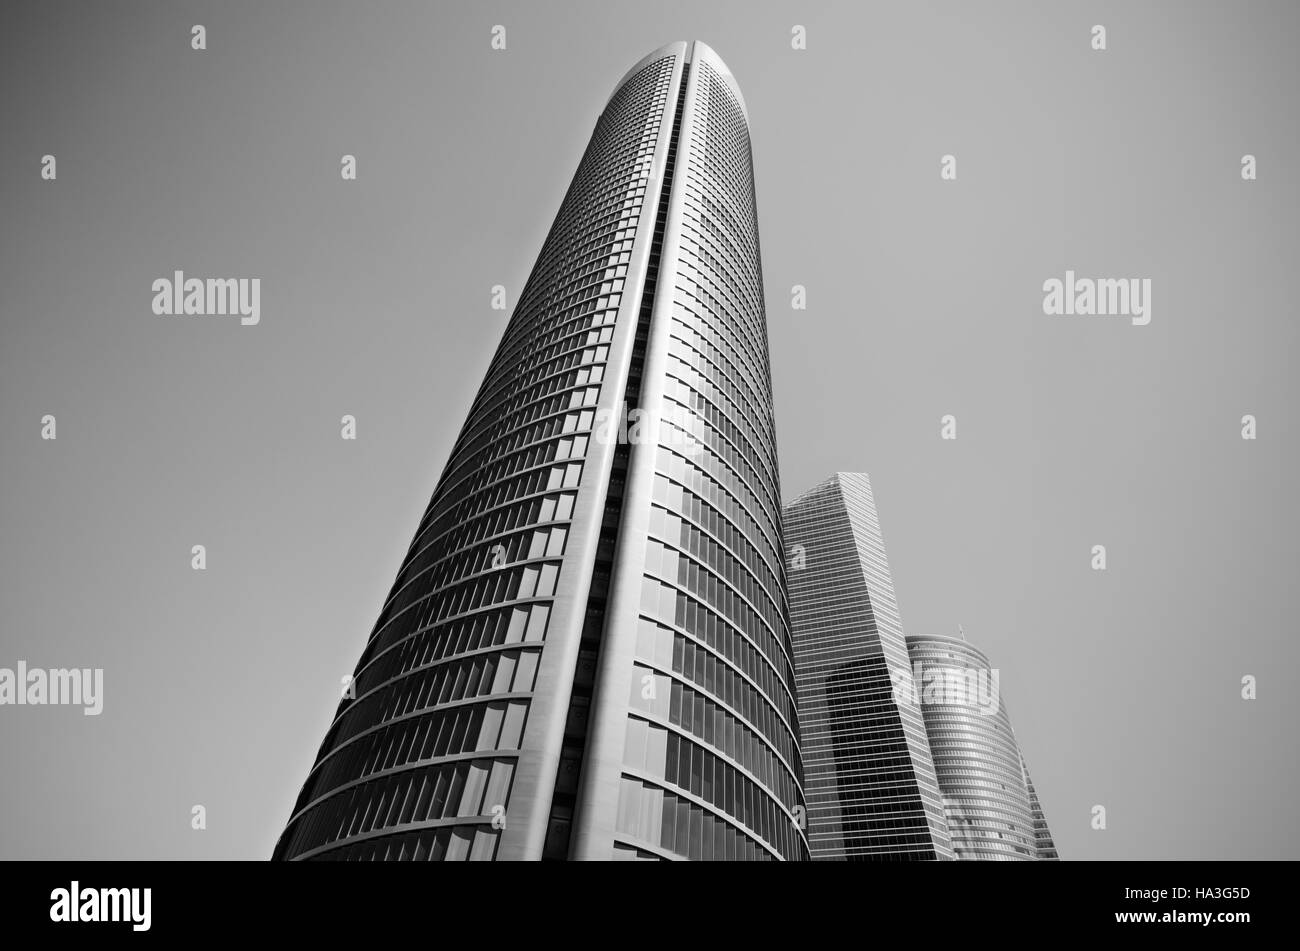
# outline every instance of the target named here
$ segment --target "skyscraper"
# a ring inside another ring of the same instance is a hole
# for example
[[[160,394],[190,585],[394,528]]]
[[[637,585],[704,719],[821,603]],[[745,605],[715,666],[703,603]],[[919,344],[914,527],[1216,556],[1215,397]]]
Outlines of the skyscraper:
[[[805,774],[809,843],[813,859],[890,861],[952,859],[944,810],[922,715],[914,705],[898,703],[893,686],[909,677],[909,659],[868,476],[862,473],[837,473],[784,506],[786,538],[790,551],[789,587]]]
[[[1022,756],[1022,766],[1024,770],[1025,782],[1027,787],[1035,833],[1035,850],[1038,860],[1056,860],[1060,858],[1057,851],[1040,802]]]
[[[780,522],[780,494],[747,107],[728,68],[705,44],[678,42],[646,55],[617,85],[601,116],[364,651],[276,850],[276,858],[418,859],[659,858],[802,859],[808,848],[799,824],[803,797]]]
[[[906,639],[913,664],[914,687],[925,720],[956,858],[968,860],[1027,860],[1057,858],[1043,813],[1032,786],[992,669],[985,655],[963,639],[940,635],[911,635]]]

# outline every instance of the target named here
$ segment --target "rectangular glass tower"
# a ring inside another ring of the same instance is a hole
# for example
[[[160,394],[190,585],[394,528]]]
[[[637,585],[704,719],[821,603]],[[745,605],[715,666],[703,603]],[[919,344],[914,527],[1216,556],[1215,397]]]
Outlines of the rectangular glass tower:
[[[947,824],[922,713],[915,705],[898,702],[893,685],[909,681],[909,659],[868,475],[839,472],[785,505],[785,532],[790,551],[789,591],[797,677],[808,814],[808,837],[813,860],[927,860],[952,858]]]

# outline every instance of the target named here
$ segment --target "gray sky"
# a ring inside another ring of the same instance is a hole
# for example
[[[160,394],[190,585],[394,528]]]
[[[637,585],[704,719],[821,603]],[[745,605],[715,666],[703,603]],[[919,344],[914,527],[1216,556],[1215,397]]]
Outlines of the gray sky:
[[[1297,8],[1287,3],[1007,4],[687,3],[51,4],[0,7],[0,665],[104,667],[104,713],[86,718],[77,708],[0,707],[0,856],[14,858],[268,857],[415,528],[507,318],[487,306],[493,283],[520,290],[607,96],[630,65],[665,41],[702,38],[731,66],[751,112],[785,497],[840,469],[870,472],[907,630],[966,634],[1001,670],[1001,689],[1064,858],[1297,858],[1295,723],[1300,719],[1293,597],[1300,502],[1294,493],[1297,211]],[[262,278],[261,322],[153,316],[151,283],[178,268],[193,276]],[[1070,269],[1082,276],[1151,278],[1152,322],[1043,316],[1041,283]],[[1259,181],[1240,180],[1242,154],[1258,156]],[[1259,676],[1259,700],[1239,699],[1243,674]],[[939,181],[940,156],[957,156],[957,181]],[[358,441],[338,438],[343,413],[358,417]],[[791,311],[789,288],[807,285],[809,310]],[[358,156],[358,181],[340,180],[342,154]],[[940,416],[957,416],[958,440],[939,439]],[[1108,571],[1090,570],[1092,545],[1107,545]],[[507,25],[508,50],[489,50],[494,23]],[[1092,24],[1107,26],[1108,50],[1089,49]],[[190,50],[191,24],[207,26],[207,50]],[[794,23],[808,27],[808,50],[789,49]],[[1259,418],[1257,441],[1239,438],[1244,413]],[[190,570],[192,545],[207,545],[207,571]],[[58,440],[40,440],[45,413],[57,416]],[[1088,828],[1094,804],[1107,807],[1107,830]],[[57,156],[57,181],[40,180],[45,153]],[[192,805],[207,807],[208,829],[190,829]]]

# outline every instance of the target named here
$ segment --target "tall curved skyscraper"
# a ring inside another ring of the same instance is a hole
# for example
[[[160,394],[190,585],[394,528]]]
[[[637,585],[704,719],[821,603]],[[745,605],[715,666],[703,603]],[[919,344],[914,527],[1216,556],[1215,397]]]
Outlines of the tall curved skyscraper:
[[[1030,777],[1022,756],[1022,762],[1035,831],[1036,845],[1035,850],[1038,860],[1058,860],[1059,856],[1037,793]]]
[[[291,859],[807,858],[785,576],[770,374],[747,110],[734,78],[713,51],[699,43],[672,43],[646,56],[620,81],[600,118],[362,656],[274,854]]]
[[[940,635],[908,635],[907,643],[914,670],[914,690],[918,694],[948,821],[954,855],[958,860],[1020,860],[1053,859],[1057,856],[1045,818],[1033,789],[987,656],[962,639]]]

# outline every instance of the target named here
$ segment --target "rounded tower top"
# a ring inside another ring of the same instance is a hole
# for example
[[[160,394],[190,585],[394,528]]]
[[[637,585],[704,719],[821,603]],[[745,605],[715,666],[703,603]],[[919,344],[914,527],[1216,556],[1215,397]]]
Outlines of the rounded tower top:
[[[909,652],[915,650],[928,648],[937,649],[941,647],[950,649],[965,659],[974,661],[978,664],[986,667],[990,666],[987,655],[964,639],[953,635],[941,634],[907,634],[905,638]]]
[[[628,80],[649,63],[666,55],[683,56],[688,63],[700,61],[707,62],[731,90],[747,122],[749,117],[746,103],[734,75],[713,48],[701,41],[678,41],[666,44],[648,53],[629,69],[615,86],[609,98],[611,100]]]

